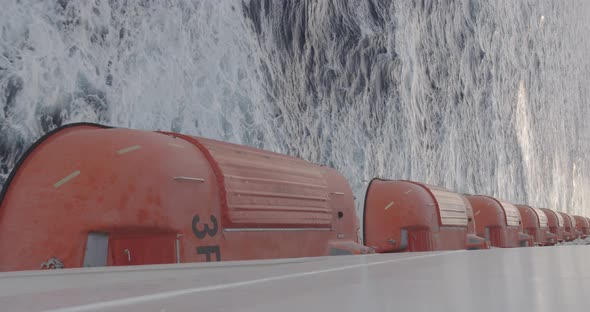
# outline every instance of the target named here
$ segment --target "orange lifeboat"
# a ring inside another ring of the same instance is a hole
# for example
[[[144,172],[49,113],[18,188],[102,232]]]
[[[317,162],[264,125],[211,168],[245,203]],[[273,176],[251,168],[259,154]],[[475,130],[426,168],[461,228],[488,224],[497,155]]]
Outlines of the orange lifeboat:
[[[557,212],[558,215],[559,213],[562,217],[564,226],[564,240],[567,241],[572,241],[577,238],[577,232],[575,226],[575,219],[568,214],[563,212]]]
[[[548,223],[549,231],[555,235],[556,235],[558,242],[560,242],[564,241],[565,236],[564,235],[564,221],[562,215],[550,209],[546,208],[539,208],[546,214],[548,221]]]
[[[369,249],[359,244],[357,219],[352,191],[344,177],[334,170],[283,155],[253,148],[175,133],[163,133],[108,127],[92,124],[72,124],[55,130],[41,138],[27,151],[9,177],[0,197],[0,251],[0,271],[8,271],[46,268],[152,264],[318,256],[334,254],[366,253]]]
[[[369,185],[367,191],[364,210],[364,243],[379,253],[414,251],[453,250],[462,249],[479,249],[487,247],[484,239],[475,235],[473,222],[473,218],[468,218],[471,211],[469,203],[463,196],[441,188],[410,181],[373,179]]]
[[[525,205],[516,205],[520,212],[523,229],[523,233],[530,235],[533,239],[535,245],[544,246],[553,245],[557,242],[557,238],[554,234],[549,232],[548,226],[547,217],[544,212],[540,209]]]
[[[473,208],[475,217],[476,231],[477,235],[485,238],[489,241],[491,246],[504,248],[533,246],[533,242],[532,237],[523,233],[519,209],[510,203],[498,200],[492,197],[477,195],[465,195]]]
[[[567,213],[561,212],[559,213],[561,213],[564,220],[565,226],[565,230],[568,231],[568,228],[571,234],[571,238],[569,239],[573,240],[578,239],[582,237],[583,232],[578,229],[577,223],[577,219],[572,215]],[[569,219],[569,224],[568,222]]]
[[[585,239],[589,234],[590,236],[590,223],[588,219],[584,217],[576,215],[572,217],[574,217],[576,221],[576,226],[577,230],[582,234],[580,234],[581,238]]]

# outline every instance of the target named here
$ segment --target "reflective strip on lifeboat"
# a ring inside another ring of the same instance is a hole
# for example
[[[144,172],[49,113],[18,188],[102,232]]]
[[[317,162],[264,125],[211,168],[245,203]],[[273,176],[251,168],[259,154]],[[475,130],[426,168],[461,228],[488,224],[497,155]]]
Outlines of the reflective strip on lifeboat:
[[[564,220],[561,214],[557,212],[554,211],[555,215],[556,214],[558,222],[558,227],[563,227],[564,225]]]
[[[535,212],[537,214],[540,225],[540,228],[547,228],[548,226],[548,220],[546,214],[541,209],[537,208],[531,207]]]
[[[466,205],[461,196],[455,193],[449,192],[441,189],[437,189],[431,188],[430,190],[438,203],[440,209],[441,225],[455,225],[466,226],[468,222],[466,211]]]
[[[500,202],[504,209],[506,215],[507,225],[510,226],[519,226],[520,222],[520,215],[519,210],[515,206],[510,203],[501,201],[502,202]]]

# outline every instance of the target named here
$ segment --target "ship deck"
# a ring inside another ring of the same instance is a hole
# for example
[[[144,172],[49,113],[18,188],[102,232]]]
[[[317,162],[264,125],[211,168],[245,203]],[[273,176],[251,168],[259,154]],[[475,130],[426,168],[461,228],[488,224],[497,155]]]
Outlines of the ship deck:
[[[548,247],[370,255],[211,263],[53,270],[47,271],[12,272],[0,274],[0,306],[3,311],[176,311],[340,311],[585,311],[590,300],[590,246]]]

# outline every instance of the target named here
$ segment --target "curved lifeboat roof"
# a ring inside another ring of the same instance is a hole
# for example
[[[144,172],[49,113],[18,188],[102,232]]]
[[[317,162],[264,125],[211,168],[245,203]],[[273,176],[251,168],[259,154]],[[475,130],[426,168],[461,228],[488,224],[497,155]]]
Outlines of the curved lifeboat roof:
[[[548,226],[555,226],[559,228],[563,228],[565,224],[564,225],[564,220],[560,213],[548,208],[540,208],[546,215],[548,219]]]
[[[576,228],[576,224],[577,224],[576,220],[573,215],[569,214],[567,214],[568,218],[570,219],[571,225],[572,228]]]
[[[95,197],[102,201],[110,194],[127,188],[131,191],[142,186],[155,188],[166,187],[164,181],[215,181],[217,186],[223,224],[227,227],[279,227],[300,226],[330,228],[332,221],[332,212],[328,202],[330,196],[326,179],[327,168],[284,155],[218,141],[173,133],[160,133],[120,128],[110,128],[93,124],[72,124],[55,130],[37,142],[21,160],[5,185],[0,200],[1,213],[5,213],[5,205],[16,192],[25,192],[31,188],[44,189],[44,195],[65,200],[65,197],[78,198]],[[275,198],[281,198],[282,206],[273,205]],[[193,153],[202,153],[203,157],[195,157]],[[156,192],[154,188],[153,201],[157,201]],[[350,193],[349,187],[341,193]],[[79,193],[96,193],[91,196]]]
[[[521,219],[525,227],[530,226],[530,222],[535,222],[535,228],[547,229],[548,225],[548,221],[546,215],[541,209],[526,205],[518,204],[520,205],[515,205],[518,207],[521,214]],[[528,220],[524,220],[529,217],[533,218],[534,221]]]
[[[365,243],[379,252],[388,252],[400,249],[404,244],[397,243],[406,240],[401,233],[405,229],[418,229],[430,232],[439,232],[441,228],[450,227],[463,227],[467,232],[468,224],[468,207],[464,198],[460,195],[441,188],[407,180],[387,180],[376,178],[369,184],[365,198],[364,213],[364,233]],[[463,237],[460,243],[464,245],[466,237]],[[390,242],[395,241],[395,246]]]
[[[567,213],[557,211],[557,215],[562,217],[560,221],[563,226],[567,228],[571,228],[572,227],[572,223],[570,217]]]
[[[215,173],[222,197],[221,201],[222,217],[226,227],[254,227],[259,226],[276,227],[301,226],[327,228],[332,226],[332,211],[328,203],[330,196],[325,175],[328,169],[291,157],[243,146],[207,139],[169,133],[167,134],[177,136],[197,146],[209,161]],[[273,199],[281,198],[281,205],[277,206]],[[350,189],[343,189],[341,193],[349,193]],[[290,217],[285,218],[287,210]]]
[[[520,205],[516,205],[520,212],[523,227],[526,228],[536,228],[534,229],[540,228],[540,221],[537,214],[533,209],[532,207],[525,205],[524,205],[518,204]]]
[[[404,216],[404,223],[429,227],[433,226],[438,227],[439,225],[448,226],[467,226],[468,222],[467,213],[467,206],[462,196],[442,188],[411,181],[403,180],[386,180],[376,178],[372,180],[367,189],[367,195],[365,198],[365,215],[370,212],[375,212],[379,211],[378,215],[392,211],[401,212]],[[373,208],[374,207],[381,207],[381,209]],[[392,221],[387,221],[385,225]]]
[[[534,207],[530,207],[536,214],[538,218],[540,226],[540,228],[547,228],[548,226],[548,221],[547,216],[541,209]]]
[[[555,212],[555,213],[557,217],[558,222],[558,226],[563,227],[565,226],[565,222],[562,215],[559,213]]]
[[[476,223],[481,229],[486,225],[497,225],[504,226],[519,227],[521,222],[521,217],[518,208],[509,202],[499,200],[493,197],[481,195],[467,195],[467,197],[473,207],[476,218]]]
[[[574,215],[576,216],[572,216],[576,219],[576,225],[577,227],[586,228],[590,227],[590,223],[589,223],[588,219],[582,216]]]
[[[458,194],[437,186],[423,184],[422,186],[429,190],[432,194],[437,204],[441,225],[454,226],[467,226],[468,222],[468,214],[471,207],[464,197]]]
[[[506,221],[508,226],[514,226],[518,227],[521,221],[520,218],[520,214],[517,207],[512,204],[508,202],[502,201],[500,201],[500,203],[503,208],[506,215]]]

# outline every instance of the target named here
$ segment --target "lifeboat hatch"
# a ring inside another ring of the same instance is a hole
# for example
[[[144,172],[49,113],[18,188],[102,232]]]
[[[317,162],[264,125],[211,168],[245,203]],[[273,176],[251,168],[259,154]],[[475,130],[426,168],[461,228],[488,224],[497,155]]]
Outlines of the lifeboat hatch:
[[[127,265],[167,264],[176,262],[176,236],[173,234],[157,234],[159,235],[131,236],[119,236],[111,237],[109,242],[110,248],[110,252],[112,259],[112,265],[116,266]]]

